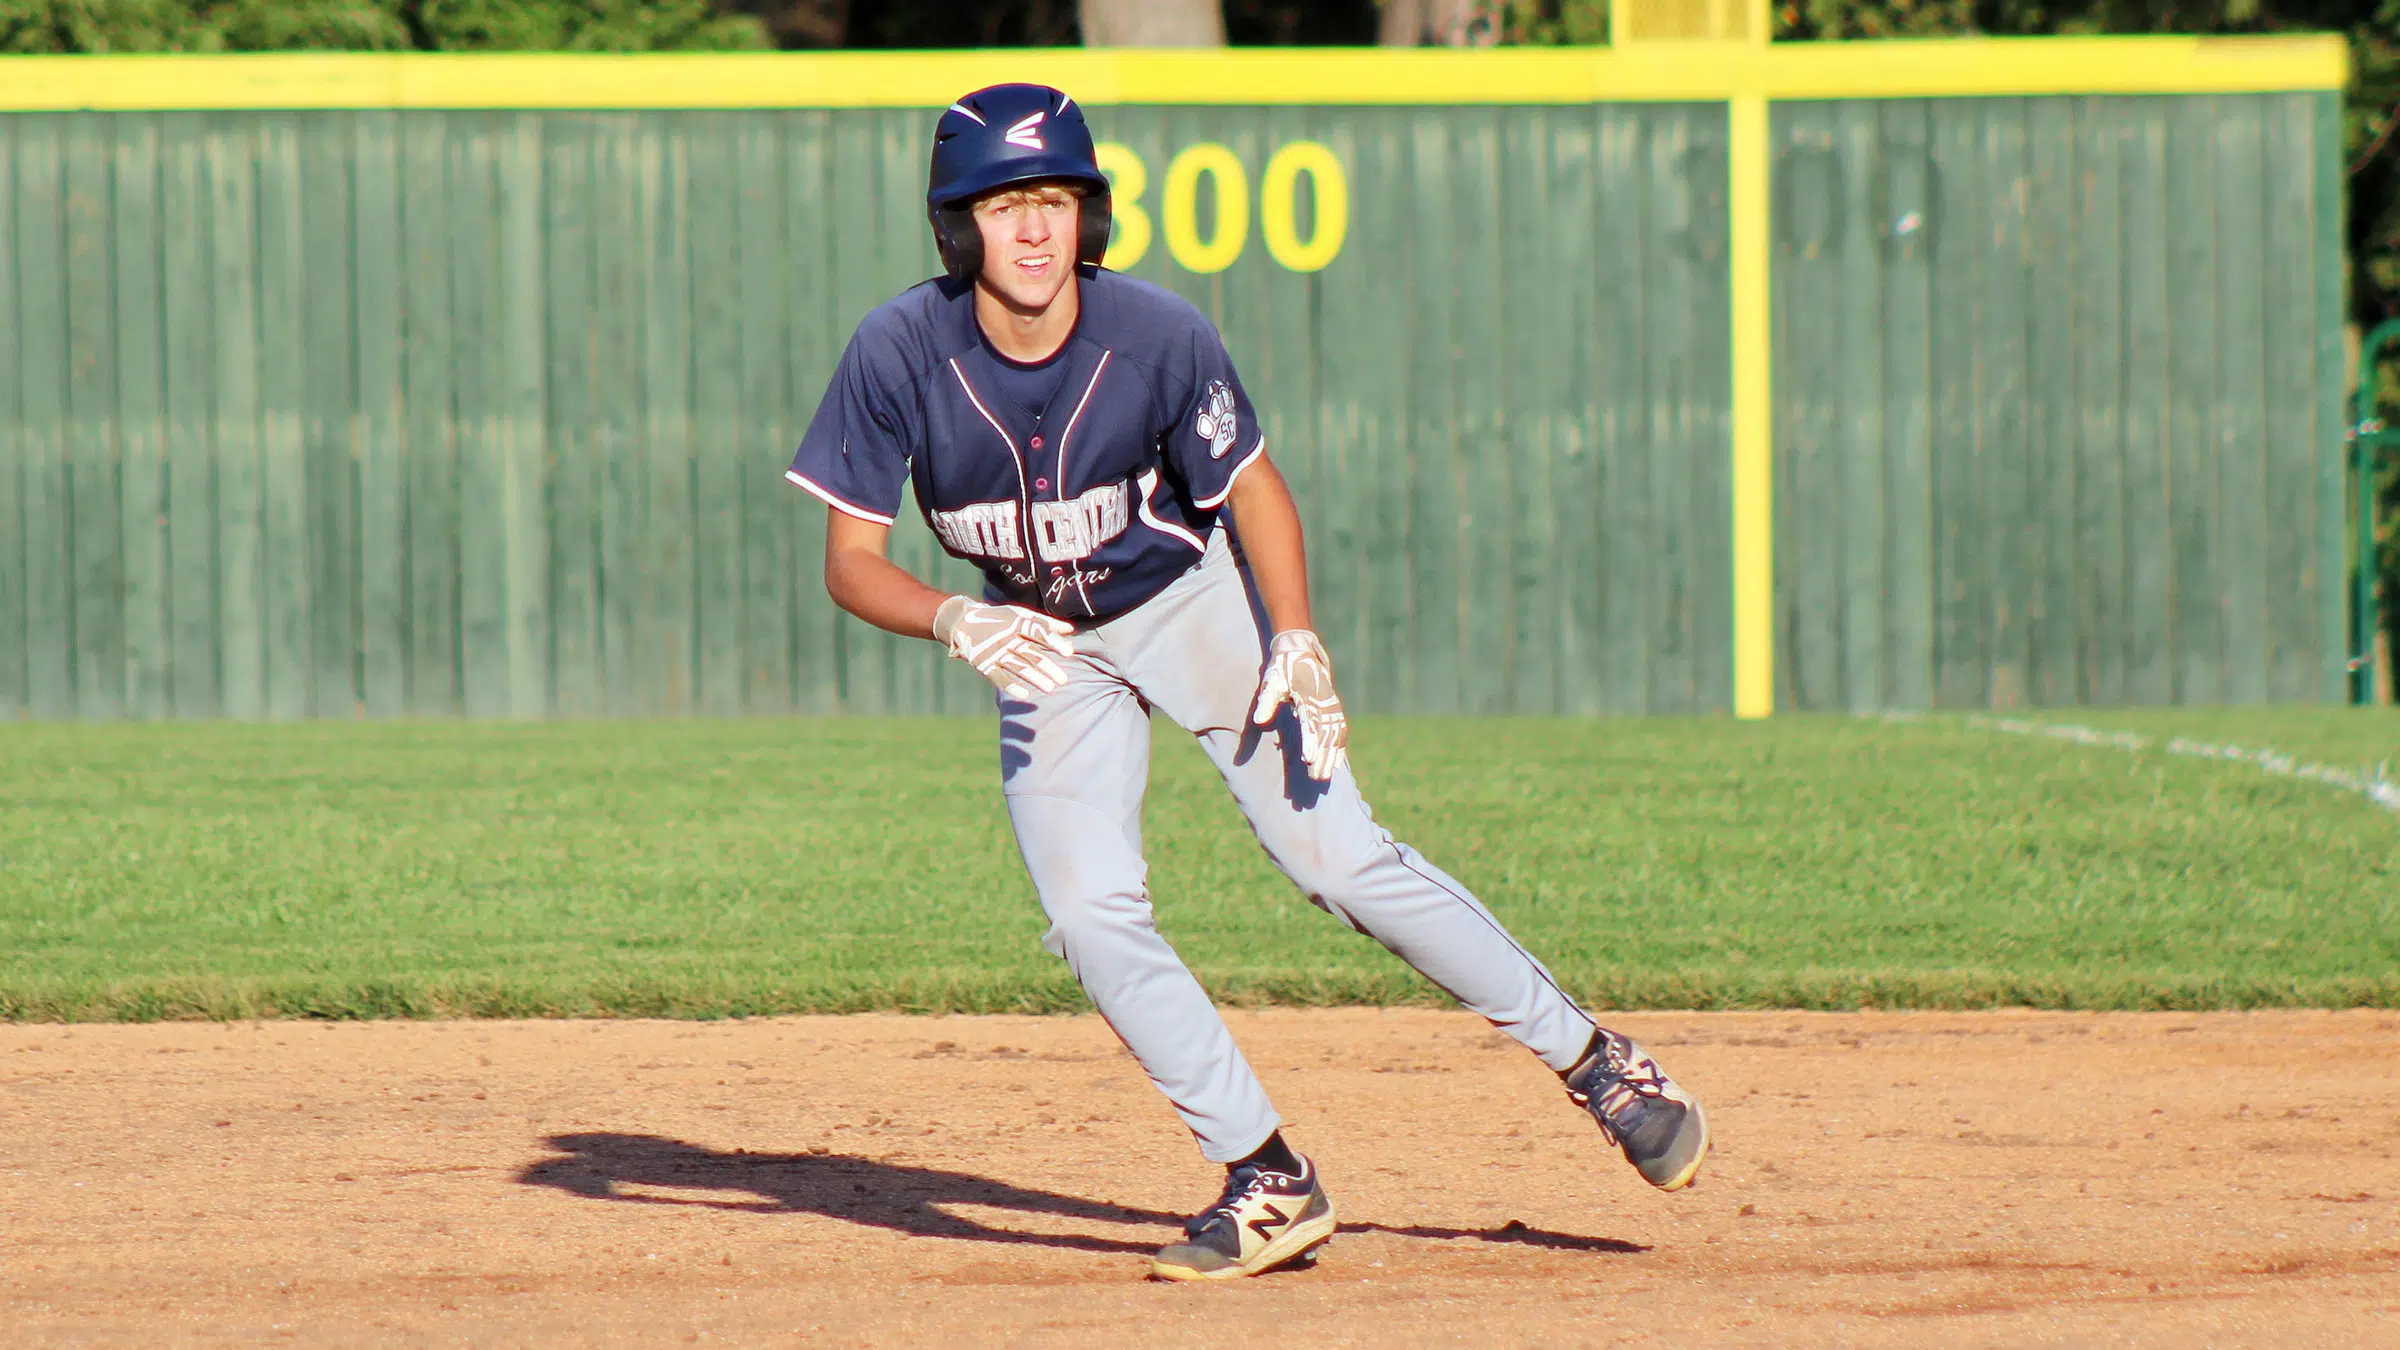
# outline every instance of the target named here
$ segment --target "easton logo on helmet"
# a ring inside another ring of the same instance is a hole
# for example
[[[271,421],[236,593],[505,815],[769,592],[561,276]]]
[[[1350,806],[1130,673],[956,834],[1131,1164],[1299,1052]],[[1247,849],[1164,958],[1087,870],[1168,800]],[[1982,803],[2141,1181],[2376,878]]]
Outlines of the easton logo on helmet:
[[[1043,121],[1045,113],[1037,111],[1021,119],[1009,127],[1002,138],[1009,144],[1035,150],[1042,150],[1046,148],[1038,133],[1039,124]]]

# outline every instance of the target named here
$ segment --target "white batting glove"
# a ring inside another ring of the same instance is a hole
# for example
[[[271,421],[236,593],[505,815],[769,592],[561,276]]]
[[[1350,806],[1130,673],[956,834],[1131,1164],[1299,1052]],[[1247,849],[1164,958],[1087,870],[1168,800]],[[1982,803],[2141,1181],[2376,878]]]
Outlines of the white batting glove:
[[[1333,682],[1329,656],[1315,632],[1301,628],[1275,633],[1251,716],[1253,723],[1263,726],[1273,721],[1280,706],[1288,699],[1295,709],[1300,730],[1302,758],[1310,778],[1328,782],[1346,762],[1347,719]]]
[[[1057,659],[1072,656],[1072,624],[1019,606],[979,602],[965,595],[953,595],[938,608],[932,628],[935,638],[1011,698],[1025,699],[1035,692],[1050,692],[1058,688],[1067,678]]]

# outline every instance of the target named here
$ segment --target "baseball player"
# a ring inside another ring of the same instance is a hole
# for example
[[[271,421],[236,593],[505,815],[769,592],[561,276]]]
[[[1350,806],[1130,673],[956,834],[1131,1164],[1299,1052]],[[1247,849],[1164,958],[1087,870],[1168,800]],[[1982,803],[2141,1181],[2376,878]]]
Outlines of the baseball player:
[[[786,476],[828,507],[825,585],[842,609],[891,632],[938,641],[998,687],[1002,797],[1050,927],[1044,937],[1227,1178],[1221,1197],[1154,1258],[1155,1277],[1197,1281],[1251,1275],[1299,1257],[1335,1233],[1336,1215],[1314,1165],[1285,1142],[1266,1092],[1200,985],[1154,926],[1139,835],[1154,708],[1199,739],[1272,860],[1316,905],[1385,946],[1542,1059],[1647,1181],[1669,1191],[1690,1184],[1709,1146],[1702,1108],[1628,1038],[1599,1027],[1467,889],[1376,825],[1346,763],[1346,721],[1325,649],[1312,629],[1300,518],[1217,331],[1172,292],[1099,268],[1111,231],[1110,193],[1081,110],[1059,90],[1018,83],[970,92],[939,116],[931,162],[928,213],[946,275],[913,287],[866,316],[846,350]],[[944,594],[889,561],[886,542],[906,485],[945,550],[983,569],[981,595]]]

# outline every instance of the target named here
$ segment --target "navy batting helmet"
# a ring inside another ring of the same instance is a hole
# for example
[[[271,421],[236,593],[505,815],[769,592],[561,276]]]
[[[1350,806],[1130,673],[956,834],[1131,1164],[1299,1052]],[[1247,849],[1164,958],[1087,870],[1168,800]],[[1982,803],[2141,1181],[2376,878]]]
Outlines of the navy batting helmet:
[[[973,198],[1002,187],[1045,181],[1063,181],[1083,187],[1077,261],[1096,265],[1105,253],[1111,231],[1110,184],[1097,165],[1094,143],[1081,112],[1064,92],[1040,84],[1005,84],[984,88],[960,97],[938,119],[929,175],[928,211],[937,247],[950,277],[964,280],[979,273],[982,261],[981,237],[968,210]]]

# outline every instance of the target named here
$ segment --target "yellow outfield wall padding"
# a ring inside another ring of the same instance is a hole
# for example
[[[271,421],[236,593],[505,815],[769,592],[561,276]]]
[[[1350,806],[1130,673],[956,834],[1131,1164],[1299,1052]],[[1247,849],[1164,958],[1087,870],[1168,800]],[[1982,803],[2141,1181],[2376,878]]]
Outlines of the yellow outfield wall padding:
[[[2164,37],[1906,40],[1761,45],[1715,40],[1643,42],[1621,51],[1603,47],[1494,50],[1249,48],[1201,51],[1046,49],[898,52],[588,55],[319,53],[191,56],[24,56],[0,58],[0,111],[314,109],[627,109],[939,107],[964,90],[1009,79],[1048,81],[1093,104],[1238,105],[1568,104],[1613,101],[1719,101],[1742,93],[1782,98],[2088,94],[2235,93],[2341,89],[2349,77],[2348,49],[2337,35],[2263,38]]]
[[[2349,54],[2343,38],[2326,36],[2258,38],[2003,38],[1781,44],[1762,54],[1758,80],[1767,97],[1781,99],[2105,94],[2248,93],[2344,89],[2349,81]]]

